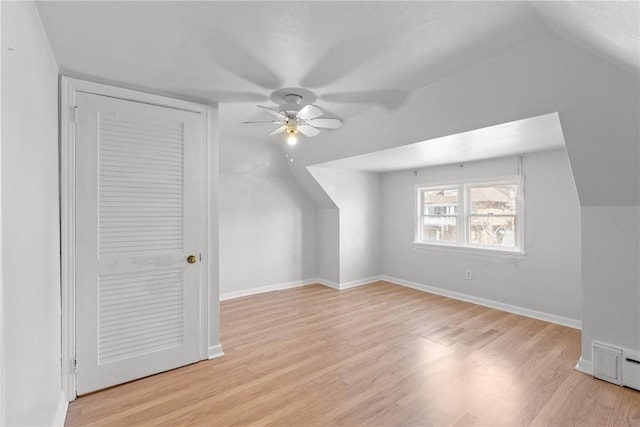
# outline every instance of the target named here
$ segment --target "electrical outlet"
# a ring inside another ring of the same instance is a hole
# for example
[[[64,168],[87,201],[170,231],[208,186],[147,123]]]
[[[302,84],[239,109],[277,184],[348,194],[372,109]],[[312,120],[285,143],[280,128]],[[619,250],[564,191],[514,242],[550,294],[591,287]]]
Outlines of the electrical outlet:
[[[472,270],[467,270],[466,273],[466,279],[468,280],[472,280]]]

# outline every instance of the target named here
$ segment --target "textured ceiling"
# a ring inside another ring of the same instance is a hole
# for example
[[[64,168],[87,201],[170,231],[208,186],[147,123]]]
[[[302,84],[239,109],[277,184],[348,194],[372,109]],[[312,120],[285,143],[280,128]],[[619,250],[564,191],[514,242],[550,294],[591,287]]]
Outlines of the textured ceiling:
[[[41,2],[38,7],[55,55],[62,70],[177,93],[211,101],[234,102],[262,100],[279,87],[303,86],[330,100],[355,99],[371,99],[392,108],[402,97],[403,93],[525,40],[538,30],[528,6],[523,3],[475,2],[194,2]]]
[[[613,64],[624,68],[637,76],[640,71],[640,2],[636,1],[560,1],[532,2],[531,4],[553,31],[577,45],[598,55]]]
[[[47,1],[37,3],[42,20],[62,73],[196,100],[221,103],[222,134],[228,138],[269,141],[278,137],[265,137],[271,128],[242,125],[241,121],[269,119],[254,106],[258,103],[272,105],[268,98],[271,92],[281,87],[304,87],[318,95],[317,103],[329,113],[347,120],[374,107],[393,112],[402,106],[415,90],[518,45],[538,38],[559,35],[635,75],[639,72],[638,2],[453,2],[338,2],[327,1],[313,2],[210,2]]]
[[[37,4],[55,56],[63,73],[103,80],[204,101],[243,104],[237,114],[238,122],[262,117],[254,107],[257,102],[268,102],[270,92],[282,87],[305,87],[319,95],[318,103],[333,114],[346,118],[376,104],[392,111],[403,103],[412,90],[498,53],[545,31],[526,3],[473,2],[49,2]],[[261,131],[236,129],[238,135],[265,134]]]

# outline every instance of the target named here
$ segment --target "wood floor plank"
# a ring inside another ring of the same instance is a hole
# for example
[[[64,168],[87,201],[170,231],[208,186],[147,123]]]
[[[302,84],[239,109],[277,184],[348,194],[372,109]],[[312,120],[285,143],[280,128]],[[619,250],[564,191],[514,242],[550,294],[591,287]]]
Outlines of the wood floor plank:
[[[572,329],[378,281],[369,285],[338,292],[318,284],[221,302],[221,336],[226,356],[166,372],[78,398],[69,405],[67,426],[106,425],[119,426],[233,426],[341,426],[364,425],[378,426],[585,425],[640,425],[640,392],[612,385],[575,371],[573,367],[580,354],[580,332]]]

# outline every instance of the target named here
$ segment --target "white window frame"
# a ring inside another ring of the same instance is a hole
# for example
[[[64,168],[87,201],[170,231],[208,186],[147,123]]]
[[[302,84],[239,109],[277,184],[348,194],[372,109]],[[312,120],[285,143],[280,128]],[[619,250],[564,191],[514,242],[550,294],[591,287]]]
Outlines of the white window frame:
[[[459,181],[416,185],[414,189],[416,212],[415,210],[414,249],[435,249],[461,251],[466,251],[479,254],[510,255],[521,257],[525,255],[525,232],[525,220],[524,187],[522,177],[517,176],[511,176]],[[471,211],[470,188],[481,186],[504,185],[511,184],[516,185],[516,208],[514,234],[515,244],[513,248],[500,247],[491,245],[474,244],[469,242],[469,235]],[[423,210],[423,191],[450,188],[457,188],[458,194],[458,204],[456,226],[456,242],[440,241],[422,241]]]

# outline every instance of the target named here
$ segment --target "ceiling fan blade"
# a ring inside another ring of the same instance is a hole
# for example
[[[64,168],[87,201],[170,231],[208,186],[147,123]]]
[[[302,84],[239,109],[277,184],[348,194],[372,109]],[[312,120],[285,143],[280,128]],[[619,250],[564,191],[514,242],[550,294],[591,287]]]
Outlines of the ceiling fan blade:
[[[318,118],[312,119],[307,121],[307,124],[312,126],[318,128],[339,129],[342,125],[342,121],[340,119],[332,118]]]
[[[284,132],[286,129],[286,125],[285,127],[284,125],[279,127],[270,133],[269,136],[275,135]]]
[[[297,115],[300,119],[307,120],[313,119],[321,116],[324,114],[323,110],[316,106],[311,104],[304,106],[304,107],[298,111]]]
[[[307,137],[312,137],[318,135],[320,132],[320,130],[310,125],[298,125],[297,130]]]
[[[284,124],[284,121],[244,121],[243,124],[280,124],[280,125]]]
[[[287,116],[286,115],[279,112],[270,108],[260,105],[258,105],[258,107],[271,114],[277,117],[282,120],[286,120],[287,118]]]
[[[349,92],[322,94],[322,100],[343,103],[366,104],[377,104],[389,110],[395,110],[404,104],[408,96],[407,91],[399,89],[384,89],[380,90],[376,90]]]

